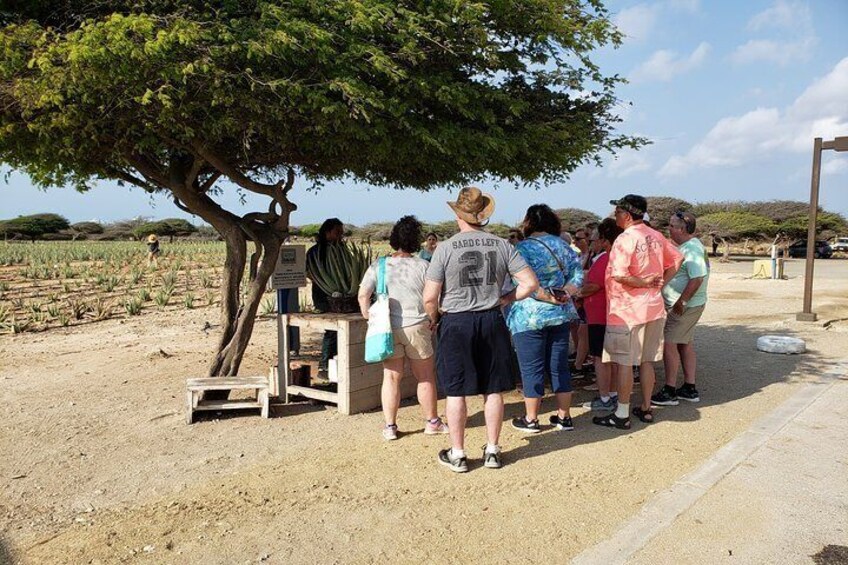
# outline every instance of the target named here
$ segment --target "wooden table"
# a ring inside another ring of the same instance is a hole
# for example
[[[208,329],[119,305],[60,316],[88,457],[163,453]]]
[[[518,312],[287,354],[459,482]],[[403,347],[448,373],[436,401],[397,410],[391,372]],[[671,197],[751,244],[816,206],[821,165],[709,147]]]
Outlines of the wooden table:
[[[278,351],[279,366],[284,370],[277,370],[277,387],[271,391],[287,403],[291,395],[299,395],[337,405],[339,412],[347,415],[367,411],[381,406],[382,363],[367,364],[364,360],[364,353],[367,322],[360,314],[306,313],[279,314]],[[338,378],[338,392],[291,384],[288,339],[288,326],[301,327],[301,341],[305,331],[324,331],[329,330],[338,332],[338,352],[337,356]],[[407,398],[416,395],[417,382],[408,367],[401,383],[401,398]]]

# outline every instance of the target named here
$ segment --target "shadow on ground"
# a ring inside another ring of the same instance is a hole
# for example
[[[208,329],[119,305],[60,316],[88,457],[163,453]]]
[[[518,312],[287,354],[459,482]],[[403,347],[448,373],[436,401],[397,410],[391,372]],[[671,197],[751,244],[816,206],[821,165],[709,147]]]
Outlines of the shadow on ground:
[[[0,535],[0,565],[12,565],[13,563],[17,563],[11,548],[4,538]]]
[[[680,402],[679,406],[653,408],[656,422],[673,422],[682,424],[700,420],[702,407],[726,403],[757,394],[767,386],[822,373],[824,365],[814,350],[802,355],[777,355],[756,351],[756,340],[766,331],[744,326],[714,326],[704,325],[698,327],[696,334],[696,349],[698,356],[697,381],[701,403]],[[632,417],[632,429],[628,431],[615,430],[594,425],[590,419],[600,413],[585,411],[574,417],[575,431],[565,433],[546,433],[526,435],[527,444],[509,452],[509,458],[515,460],[535,457],[577,445],[602,441],[622,435],[637,433],[648,425]],[[509,433],[510,419],[524,415],[524,402],[511,402],[505,407],[504,432]],[[554,399],[548,395],[543,402],[540,421],[544,431],[552,429],[547,424],[547,416],[556,410]],[[578,406],[592,399],[596,393],[585,391],[577,385],[571,406]],[[484,418],[481,411],[470,416],[467,427],[484,426]],[[656,366],[657,382],[663,383],[665,378],[661,361]],[[630,406],[638,405],[642,389],[636,386]],[[677,378],[682,383],[682,371]]]

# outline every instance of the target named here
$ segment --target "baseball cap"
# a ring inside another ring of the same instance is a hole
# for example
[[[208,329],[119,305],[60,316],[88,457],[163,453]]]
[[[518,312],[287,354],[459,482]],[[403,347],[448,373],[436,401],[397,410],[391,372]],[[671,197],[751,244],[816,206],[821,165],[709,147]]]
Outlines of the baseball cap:
[[[647,202],[645,198],[639,195],[629,194],[617,200],[611,200],[610,204],[614,205],[622,209],[632,213],[642,214],[644,215],[647,210]]]

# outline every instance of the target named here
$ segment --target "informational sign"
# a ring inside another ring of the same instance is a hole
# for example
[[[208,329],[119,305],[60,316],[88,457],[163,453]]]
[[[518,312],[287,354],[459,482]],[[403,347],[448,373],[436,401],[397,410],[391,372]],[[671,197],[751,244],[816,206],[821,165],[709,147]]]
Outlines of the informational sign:
[[[273,289],[292,289],[306,286],[306,249],[304,245],[282,245],[280,251],[275,270],[271,279],[271,285]]]

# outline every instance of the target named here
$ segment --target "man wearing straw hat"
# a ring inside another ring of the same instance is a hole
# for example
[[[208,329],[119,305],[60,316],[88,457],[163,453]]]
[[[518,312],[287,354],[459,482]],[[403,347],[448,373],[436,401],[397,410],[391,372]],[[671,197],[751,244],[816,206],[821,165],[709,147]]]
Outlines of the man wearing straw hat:
[[[538,287],[538,281],[532,270],[514,248],[506,240],[482,231],[494,211],[495,199],[474,186],[461,189],[456,202],[447,202],[455,213],[460,232],[436,248],[427,272],[424,293],[425,307],[433,328],[438,326],[437,371],[440,386],[447,396],[447,416],[452,448],[439,451],[438,461],[454,472],[466,472],[468,468],[464,445],[467,410],[466,397],[480,394],[484,396],[487,444],[483,449],[483,463],[486,468],[500,468],[502,463],[498,442],[502,425],[504,408],[502,393],[515,387],[512,371],[510,335],[500,308],[511,302],[529,297]],[[517,287],[506,295],[500,295],[506,279],[511,276],[517,283]]]

